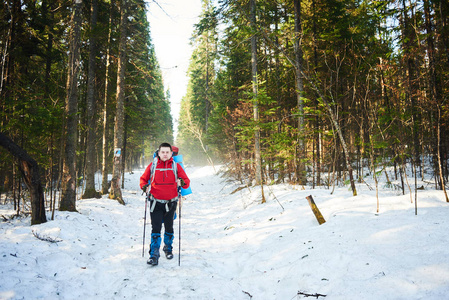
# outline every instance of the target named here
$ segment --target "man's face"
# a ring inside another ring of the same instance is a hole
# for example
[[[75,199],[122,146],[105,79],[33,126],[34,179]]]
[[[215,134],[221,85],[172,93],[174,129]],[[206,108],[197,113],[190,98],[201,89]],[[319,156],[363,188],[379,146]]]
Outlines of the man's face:
[[[159,150],[159,156],[162,161],[166,161],[170,159],[172,156],[172,152],[169,147],[161,147]]]

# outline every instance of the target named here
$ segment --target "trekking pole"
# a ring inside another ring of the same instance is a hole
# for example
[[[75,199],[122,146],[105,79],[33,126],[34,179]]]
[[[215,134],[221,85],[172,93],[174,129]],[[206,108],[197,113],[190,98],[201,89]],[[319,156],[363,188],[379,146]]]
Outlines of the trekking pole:
[[[146,193],[145,202],[145,206],[144,221],[143,238],[143,242],[142,257],[144,257],[145,240],[145,234],[146,222],[147,206],[148,199],[146,198],[148,197]]]
[[[180,266],[181,256],[181,205],[181,186],[178,186],[178,195],[179,213],[179,249],[178,262],[178,266]]]

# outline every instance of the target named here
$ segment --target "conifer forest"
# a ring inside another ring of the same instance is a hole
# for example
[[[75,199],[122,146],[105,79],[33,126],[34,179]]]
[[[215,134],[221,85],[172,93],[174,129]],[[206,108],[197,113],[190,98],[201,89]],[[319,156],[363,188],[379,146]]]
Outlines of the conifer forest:
[[[170,110],[170,91],[164,88],[164,81],[151,38],[151,29],[158,25],[147,22],[148,2],[164,5],[156,0],[7,0],[0,3],[0,146],[0,193],[13,200],[18,211],[32,207],[32,224],[46,222],[41,208],[76,211],[76,199],[99,197],[104,193],[121,203],[121,187],[127,172],[146,166],[160,142],[175,143],[182,153],[186,164],[227,165],[226,176],[248,185],[263,185],[287,182],[314,187],[345,185],[357,196],[356,183],[363,183],[366,177],[388,176],[387,169],[392,170],[401,190],[406,193],[408,183],[419,178],[429,181],[436,189],[446,190],[449,171],[449,2],[441,0],[396,0],[378,1],[354,0],[202,0],[202,12],[191,38],[193,49],[188,72],[189,83],[181,104],[177,136]],[[100,190],[95,180],[102,182]]]

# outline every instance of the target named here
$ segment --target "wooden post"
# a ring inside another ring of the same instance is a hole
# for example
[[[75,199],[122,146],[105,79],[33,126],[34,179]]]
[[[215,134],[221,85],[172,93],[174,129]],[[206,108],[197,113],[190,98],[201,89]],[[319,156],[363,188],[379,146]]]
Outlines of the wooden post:
[[[324,218],[316,205],[311,195],[310,195],[306,197],[313,212],[314,213],[316,218],[320,225],[326,222]]]

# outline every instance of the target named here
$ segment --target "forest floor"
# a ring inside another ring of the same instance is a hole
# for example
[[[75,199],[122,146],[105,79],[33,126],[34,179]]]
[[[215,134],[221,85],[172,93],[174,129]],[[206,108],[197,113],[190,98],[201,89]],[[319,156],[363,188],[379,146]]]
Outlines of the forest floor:
[[[447,299],[449,292],[449,203],[445,202],[443,193],[422,182],[425,189],[418,191],[418,214],[409,194],[404,195],[390,185],[380,184],[379,196],[380,210],[376,211],[376,191],[364,183],[357,185],[358,196],[354,197],[348,186],[338,187],[333,191],[324,187],[312,188],[286,184],[264,187],[267,203],[261,204],[261,187],[246,187],[234,193],[238,185],[225,180],[215,173],[211,167],[188,167],[186,171],[192,182],[193,195],[188,196],[182,207],[181,258],[178,267],[179,217],[175,221],[174,259],[170,260],[161,257],[158,266],[153,267],[146,264],[151,225],[147,217],[145,255],[142,256],[145,199],[138,186],[143,169],[126,174],[124,194],[125,207],[108,198],[77,200],[77,212],[56,212],[55,219],[44,224],[30,226],[30,217],[14,218],[0,223],[0,299],[281,299],[301,299],[313,294],[315,299],[408,299]],[[327,223],[319,225],[306,199],[311,194]],[[0,215],[8,216],[15,213],[8,204],[0,207]]]

